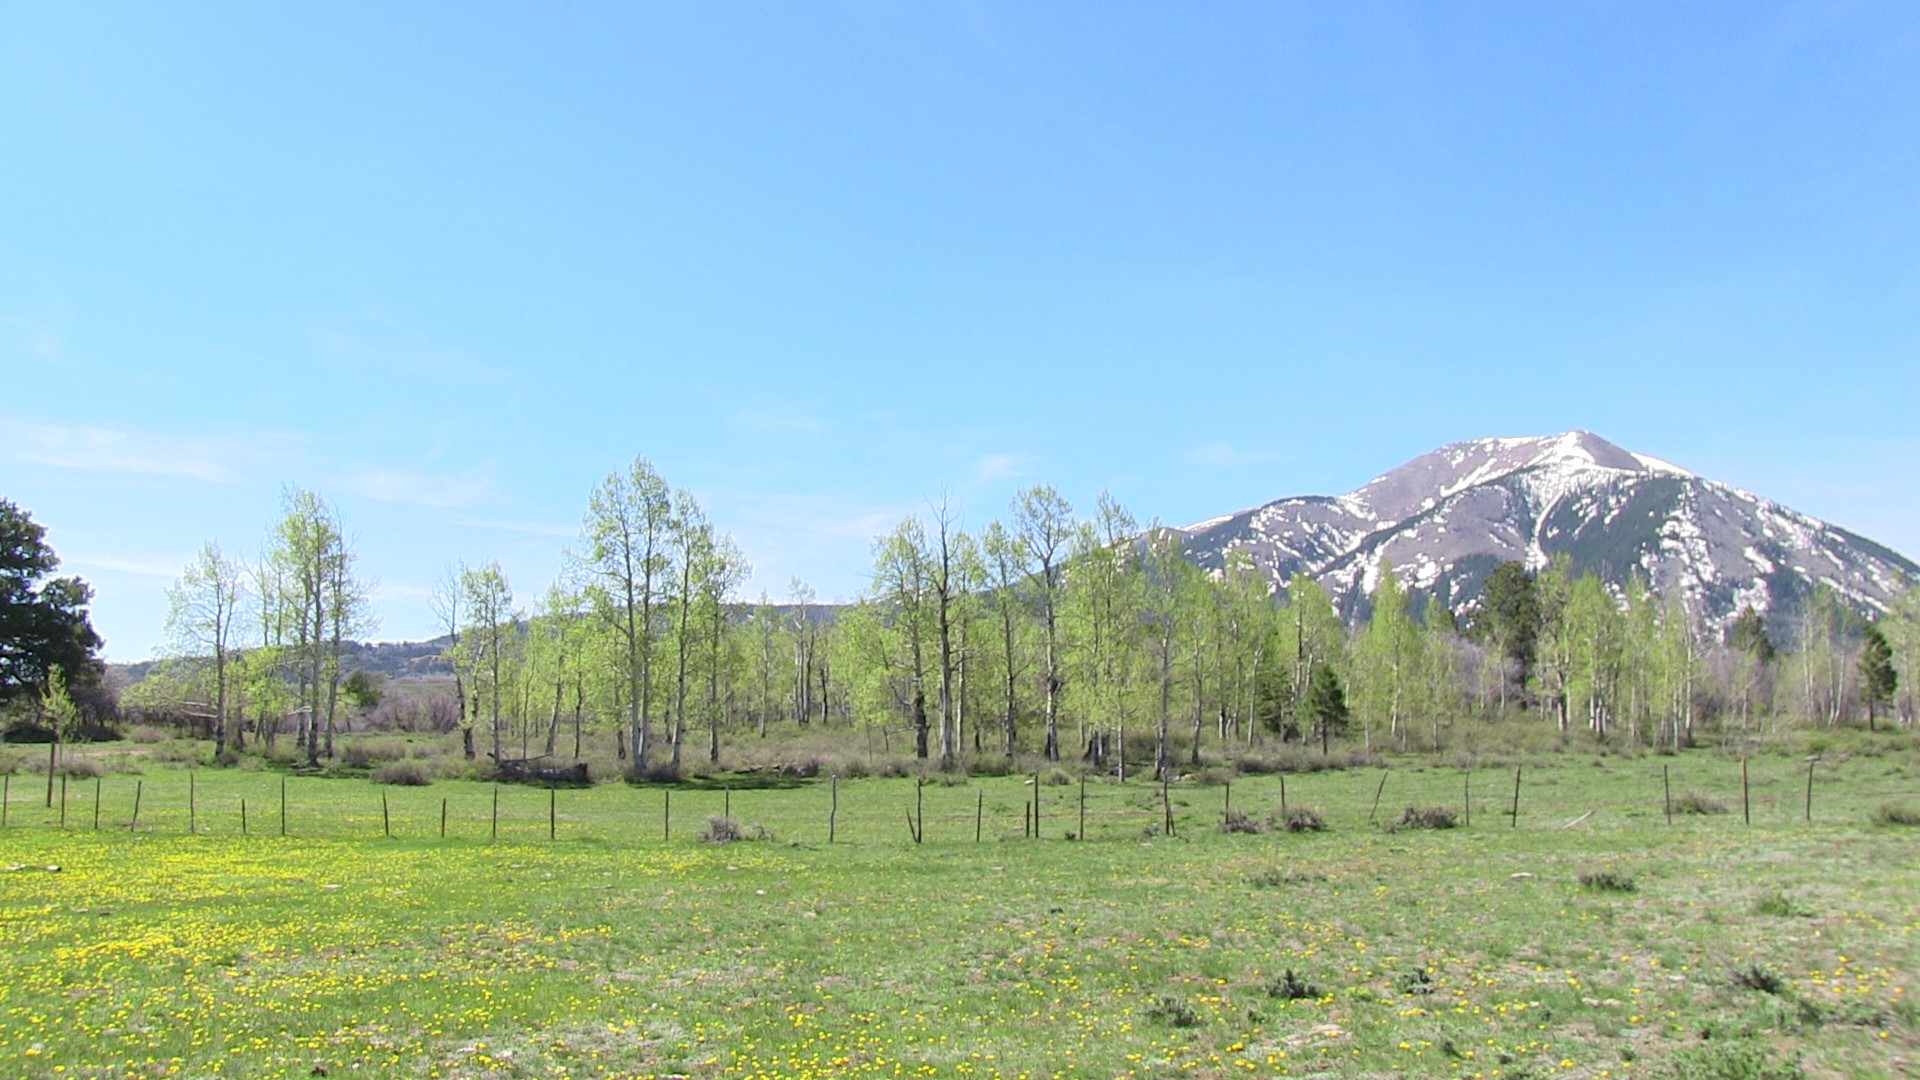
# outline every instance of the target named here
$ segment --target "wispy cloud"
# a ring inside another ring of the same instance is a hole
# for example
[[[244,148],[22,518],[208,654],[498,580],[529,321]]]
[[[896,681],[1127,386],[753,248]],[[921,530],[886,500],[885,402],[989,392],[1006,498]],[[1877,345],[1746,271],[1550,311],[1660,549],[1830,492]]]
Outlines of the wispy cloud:
[[[91,572],[105,571],[114,574],[170,582],[177,579],[191,560],[188,555],[176,558],[79,554],[62,559],[61,572],[76,572],[84,576]]]
[[[0,460],[87,471],[178,477],[228,483],[239,478],[239,462],[259,459],[260,445],[235,439],[174,435],[130,429],[83,425],[57,425],[0,417]],[[273,443],[285,442],[287,436],[264,436]]]
[[[1236,468],[1273,460],[1273,454],[1237,449],[1224,440],[1215,440],[1190,450],[1185,457],[1189,463],[1212,468]]]
[[[448,475],[437,475],[397,469],[374,469],[345,476],[342,483],[347,490],[364,497],[384,502],[440,509],[469,505],[485,496],[491,488],[491,479],[480,472],[470,470]]]
[[[996,454],[983,457],[974,463],[972,476],[968,487],[976,488],[994,481],[1021,476],[1025,471],[1023,465],[1025,459],[1022,455],[1008,454]]]

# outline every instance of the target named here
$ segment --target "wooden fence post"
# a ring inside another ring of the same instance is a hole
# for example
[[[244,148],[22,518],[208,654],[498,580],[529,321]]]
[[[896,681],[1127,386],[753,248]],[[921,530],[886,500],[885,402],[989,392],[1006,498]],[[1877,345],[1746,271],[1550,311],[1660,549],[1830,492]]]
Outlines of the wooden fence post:
[[[1670,772],[1669,766],[1663,764],[1663,781],[1665,813],[1667,824],[1671,826],[1673,817],[1673,802],[1671,793]]]
[[[439,835],[441,839],[445,839],[446,833],[448,810],[448,799],[443,796],[440,816]]]
[[[1042,804],[1041,795],[1041,773],[1035,772],[1034,780],[1033,819],[1034,817],[1033,838],[1040,839],[1042,834],[1041,817]]]
[[[96,777],[96,787],[95,798],[93,806],[93,830],[98,832],[100,819],[100,810],[102,786],[102,781],[100,777]]]
[[[283,773],[280,778],[279,827],[280,836],[285,837],[287,833],[287,780]]]
[[[1078,827],[1077,838],[1083,842],[1086,838],[1086,779],[1083,773],[1079,781],[1078,808]]]
[[[982,838],[984,811],[984,788],[976,791],[976,818],[975,839],[976,843],[981,842]]]
[[[1168,770],[1162,770],[1163,830],[1163,835],[1172,837],[1174,830],[1173,812],[1170,796],[1170,789],[1168,779]]]
[[[1517,828],[1517,818],[1520,796],[1522,766],[1516,766],[1513,799],[1510,814],[1510,828]]]
[[[830,780],[830,793],[831,797],[829,819],[829,843],[834,843],[837,829],[838,788],[838,777],[835,773]]]
[[[1750,826],[1750,799],[1748,777],[1748,760],[1743,756],[1741,763],[1742,795],[1743,807],[1743,823]]]
[[[383,790],[382,797],[383,835],[389,839],[391,838],[390,815],[388,795]]]
[[[555,840],[557,832],[557,788],[550,788],[549,825],[549,841]]]
[[[143,781],[137,781],[136,786],[136,798],[134,804],[132,816],[128,827],[131,833],[137,828],[137,823],[143,791]]]
[[[1376,821],[1377,809],[1384,791],[1384,786],[1390,773],[1390,768],[1383,768],[1383,772],[1379,782],[1369,815],[1368,824],[1371,825]]]
[[[1819,758],[1815,757],[1809,760],[1806,790],[1805,807],[1805,819],[1806,823],[1811,823],[1811,811],[1813,792],[1815,766]]]
[[[240,817],[243,837],[248,835],[247,803],[244,797],[240,801]]]

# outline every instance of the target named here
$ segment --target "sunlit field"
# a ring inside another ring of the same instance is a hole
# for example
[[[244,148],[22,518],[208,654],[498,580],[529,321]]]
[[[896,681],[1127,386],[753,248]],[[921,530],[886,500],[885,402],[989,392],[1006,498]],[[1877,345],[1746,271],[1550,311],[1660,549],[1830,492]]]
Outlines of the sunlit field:
[[[1286,811],[1316,810],[1326,831],[1287,831],[1279,776],[1171,783],[1172,835],[1159,784],[1087,782],[1066,774],[937,782],[731,777],[671,789],[610,784],[553,791],[448,780],[415,789],[292,775],[276,772],[164,768],[71,781],[48,808],[45,776],[12,775],[0,848],[0,1073],[9,1076],[777,1077],[1387,1075],[1503,1077],[1894,1075],[1920,1067],[1914,984],[1920,968],[1920,829],[1897,821],[1920,803],[1915,754],[1904,747],[1813,764],[1799,757],[1758,757],[1748,765],[1713,751],[1629,758],[1568,756],[1520,770],[1517,817],[1514,769],[1399,765],[1286,776]],[[1452,811],[1454,828],[1396,827],[1409,807]],[[714,845],[699,835],[726,811],[748,838]]]

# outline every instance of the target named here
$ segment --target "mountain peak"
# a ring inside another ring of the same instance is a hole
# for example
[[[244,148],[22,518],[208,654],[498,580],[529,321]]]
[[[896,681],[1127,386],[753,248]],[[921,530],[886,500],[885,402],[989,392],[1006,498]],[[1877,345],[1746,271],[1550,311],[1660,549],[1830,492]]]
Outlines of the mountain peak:
[[[1383,560],[1393,563],[1406,585],[1457,611],[1477,596],[1487,574],[1502,561],[1519,560],[1538,568],[1558,554],[1572,558],[1575,573],[1596,573],[1619,593],[1635,577],[1650,582],[1657,593],[1679,597],[1700,623],[1718,629],[1747,604],[1778,615],[1795,607],[1816,585],[1826,584],[1863,611],[1881,610],[1920,566],[1882,547],[1730,486],[1709,481],[1661,459],[1629,451],[1585,430],[1554,435],[1486,438],[1452,443],[1407,462],[1345,496],[1288,498],[1184,529],[1194,559],[1208,567],[1223,566],[1227,551],[1244,550],[1276,585],[1301,572],[1321,581],[1351,615],[1365,610]]]

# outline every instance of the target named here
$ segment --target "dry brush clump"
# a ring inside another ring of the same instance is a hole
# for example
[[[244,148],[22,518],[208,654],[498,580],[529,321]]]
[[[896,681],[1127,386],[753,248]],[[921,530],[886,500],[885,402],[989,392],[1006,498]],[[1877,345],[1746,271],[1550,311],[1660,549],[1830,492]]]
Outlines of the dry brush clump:
[[[1638,891],[1637,881],[1630,875],[1612,870],[1600,870],[1579,873],[1577,881],[1581,888],[1594,892],[1611,893],[1630,893]]]
[[[1269,977],[1264,984],[1264,990],[1269,997],[1285,1000],[1306,1000],[1318,998],[1320,993],[1317,987],[1289,966],[1282,973]]]
[[[1289,832],[1297,833],[1326,831],[1329,827],[1318,810],[1304,806],[1295,806],[1289,808],[1279,819],[1279,826]]]
[[[698,837],[702,842],[716,846],[748,840],[765,841],[773,839],[772,834],[762,825],[744,826],[734,818],[722,815],[709,815]]]
[[[1398,820],[1390,826],[1390,831],[1409,829],[1441,830],[1455,828],[1458,823],[1457,815],[1451,808],[1439,806],[1423,808],[1408,806],[1402,813]]]
[[[1920,825],[1920,807],[1905,803],[1887,802],[1875,808],[1871,819],[1874,824],[1881,826],[1911,826]]]
[[[1252,815],[1238,809],[1229,809],[1224,812],[1219,828],[1225,834],[1258,834],[1265,831],[1265,825]]]
[[[1673,799],[1673,810],[1677,813],[1703,815],[1728,813],[1728,807],[1722,800],[1707,794],[1689,789]]]

